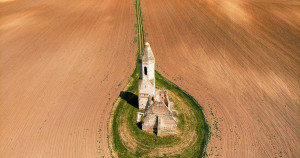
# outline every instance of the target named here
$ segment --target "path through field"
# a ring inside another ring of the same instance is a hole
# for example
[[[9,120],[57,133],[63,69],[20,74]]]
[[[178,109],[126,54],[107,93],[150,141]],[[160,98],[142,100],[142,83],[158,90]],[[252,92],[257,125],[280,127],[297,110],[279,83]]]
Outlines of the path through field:
[[[207,154],[211,157],[224,157],[228,158],[235,157],[300,157],[299,135],[300,131],[300,108],[300,86],[299,82],[300,70],[300,1],[232,0],[224,1],[210,0],[141,0],[141,6],[144,17],[144,29],[147,34],[146,39],[150,42],[157,61],[157,70],[164,76],[192,95],[203,107],[213,132],[212,138],[207,149]]]
[[[107,141],[107,122],[112,104],[128,80],[135,66],[136,44],[133,43],[136,19],[134,1],[118,0],[92,0],[88,1],[74,0],[21,0],[0,0],[0,7],[1,22],[0,27],[1,72],[0,143],[0,157],[4,158],[9,157],[93,157],[110,157]]]

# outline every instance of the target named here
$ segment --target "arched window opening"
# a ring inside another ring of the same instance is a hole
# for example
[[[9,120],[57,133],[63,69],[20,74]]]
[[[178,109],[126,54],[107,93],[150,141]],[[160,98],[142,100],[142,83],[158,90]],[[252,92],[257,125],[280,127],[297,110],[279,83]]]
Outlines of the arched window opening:
[[[147,75],[147,67],[144,67],[144,74]]]

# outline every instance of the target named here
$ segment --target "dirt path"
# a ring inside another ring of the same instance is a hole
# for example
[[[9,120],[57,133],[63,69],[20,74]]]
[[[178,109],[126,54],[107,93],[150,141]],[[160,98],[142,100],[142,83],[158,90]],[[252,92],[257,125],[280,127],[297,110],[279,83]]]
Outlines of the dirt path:
[[[12,1],[0,1],[0,12],[1,18],[0,29],[1,41],[0,45],[1,53],[1,96],[0,119],[1,123],[0,138],[0,157],[110,157],[107,142],[107,122],[112,103],[125,85],[135,66],[136,47],[133,43],[136,19],[135,14],[134,1],[100,0],[85,1],[75,0],[64,1],[56,0],[49,1],[31,0]]]
[[[141,5],[144,16],[144,29],[147,34],[146,39],[150,42],[156,57],[158,71],[196,98],[203,107],[207,116],[213,132],[212,139],[207,149],[208,155],[212,157],[300,157],[299,145],[300,121],[299,111],[300,87],[299,81],[300,71],[300,4],[296,1],[283,1],[267,2],[263,0],[251,1],[230,0],[225,2],[204,0],[200,1],[190,0],[183,1],[179,0],[142,0]]]

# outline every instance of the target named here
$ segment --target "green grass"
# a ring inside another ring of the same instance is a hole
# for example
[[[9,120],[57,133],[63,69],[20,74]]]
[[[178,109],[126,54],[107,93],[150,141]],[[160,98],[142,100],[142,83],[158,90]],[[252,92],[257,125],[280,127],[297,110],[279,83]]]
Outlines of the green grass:
[[[120,99],[116,106],[113,116],[112,127],[112,131],[109,136],[112,136],[113,149],[119,157],[147,157],[147,154],[154,150],[157,147],[163,147],[170,146],[178,144],[182,141],[179,136],[173,136],[159,137],[153,134],[146,133],[139,129],[136,123],[136,117],[139,110],[135,107],[127,103],[127,101]],[[204,150],[208,140],[209,136],[209,129],[200,105],[196,102],[194,98],[174,84],[166,79],[160,74],[156,70],[155,74],[156,82],[156,87],[170,91],[174,93],[180,100],[184,101],[184,104],[188,105],[195,117],[190,116],[186,116],[179,111],[178,115],[175,116],[178,120],[178,129],[182,131],[191,129],[195,130],[197,135],[197,139],[194,144],[190,145],[181,155],[176,155],[172,157],[203,157],[205,154]],[[138,64],[138,58],[141,52],[144,45],[144,32],[142,22],[141,14],[140,1],[136,0],[137,26],[136,24],[137,32],[137,40],[138,44],[137,59]],[[128,142],[124,142],[120,134],[119,128],[126,123],[126,129],[127,127],[131,137],[132,137],[137,141],[137,145],[136,149],[131,149],[127,144]],[[127,87],[129,87],[124,91],[130,92],[136,95],[138,94],[138,65],[136,67],[132,75]]]
[[[153,134],[146,133],[139,129],[135,122],[136,116],[139,110],[125,101],[121,99],[114,113],[113,124],[113,149],[118,153],[119,157],[139,157],[147,155],[151,151],[153,151],[155,147],[180,143],[180,138],[175,136],[159,137]],[[193,125],[196,125],[195,129],[198,136],[196,143],[188,148],[180,157],[202,157],[203,155],[205,146],[208,140],[208,136],[209,130],[208,126],[204,118],[204,115],[200,106],[194,99],[194,98],[183,91],[177,86],[169,81],[165,79],[156,71],[156,86],[171,91],[178,97],[185,102],[185,104],[189,105],[193,112],[196,117],[187,121],[186,117],[181,113],[177,114],[178,124],[178,129],[183,131],[183,127],[192,122],[188,121],[193,121]],[[137,152],[133,153],[126,148],[126,143],[121,139],[120,134],[118,129],[124,120],[119,118],[124,115],[126,118],[125,120],[131,136],[138,140],[140,148]],[[134,74],[131,82],[129,83],[130,85],[126,91],[138,94],[138,73]]]

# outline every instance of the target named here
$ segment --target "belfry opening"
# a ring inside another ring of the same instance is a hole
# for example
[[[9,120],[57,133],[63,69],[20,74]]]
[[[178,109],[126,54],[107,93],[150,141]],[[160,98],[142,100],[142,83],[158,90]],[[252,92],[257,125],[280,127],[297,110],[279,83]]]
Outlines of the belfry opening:
[[[144,74],[147,75],[147,67],[144,67]]]

